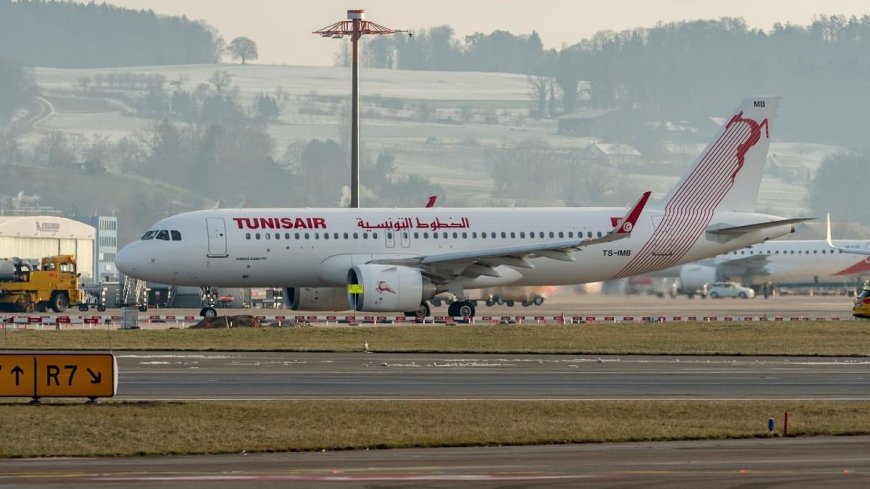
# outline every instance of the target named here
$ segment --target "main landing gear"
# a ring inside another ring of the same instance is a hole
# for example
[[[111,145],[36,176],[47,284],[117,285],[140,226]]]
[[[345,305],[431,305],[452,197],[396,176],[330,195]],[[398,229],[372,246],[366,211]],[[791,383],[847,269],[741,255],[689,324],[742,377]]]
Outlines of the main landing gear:
[[[455,317],[471,318],[475,316],[476,309],[475,308],[474,302],[465,300],[466,301],[458,301],[451,303],[448,307],[448,316]]]
[[[412,311],[405,312],[405,318],[414,317],[418,322],[422,322],[423,319],[431,315],[431,310],[429,305],[424,301],[419,306],[416,310]]]

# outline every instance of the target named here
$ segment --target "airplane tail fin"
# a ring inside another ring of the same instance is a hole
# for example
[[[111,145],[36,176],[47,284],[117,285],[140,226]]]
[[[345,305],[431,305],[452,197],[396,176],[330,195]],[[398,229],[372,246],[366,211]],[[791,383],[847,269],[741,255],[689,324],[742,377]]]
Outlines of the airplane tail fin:
[[[741,212],[751,212],[755,206],[763,170],[767,156],[774,120],[778,112],[779,97],[751,97],[745,99],[735,111],[725,122],[714,139],[694,162],[691,168],[663,200],[662,205],[665,209],[698,212],[712,212],[718,208]]]

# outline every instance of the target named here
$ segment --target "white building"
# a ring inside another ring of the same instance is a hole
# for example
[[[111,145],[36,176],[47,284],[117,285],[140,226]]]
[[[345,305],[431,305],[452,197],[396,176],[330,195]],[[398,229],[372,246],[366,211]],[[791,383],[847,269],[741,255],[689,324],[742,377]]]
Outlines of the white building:
[[[18,257],[24,259],[35,259],[62,254],[76,255],[78,271],[83,282],[94,282],[95,265],[94,260],[96,231],[94,227],[74,220],[56,216],[0,216],[0,258]]]

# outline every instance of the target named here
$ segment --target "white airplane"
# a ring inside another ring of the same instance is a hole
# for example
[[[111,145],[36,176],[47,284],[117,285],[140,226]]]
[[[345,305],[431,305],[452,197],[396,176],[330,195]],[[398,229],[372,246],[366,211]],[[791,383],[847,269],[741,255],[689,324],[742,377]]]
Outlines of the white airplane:
[[[224,209],[189,212],[163,219],[117,253],[116,266],[126,275],[153,282],[175,285],[228,287],[283,287],[287,307],[309,311],[348,310],[375,312],[407,311],[417,317],[430,315],[427,300],[444,291],[465,299],[465,290],[510,285],[563,285],[602,281],[659,270],[721,254],[793,232],[795,223],[803,220],[753,213],[779,97],[746,98],[679,182],[659,204],[645,208],[650,192],[645,192],[633,207],[545,208],[436,208]],[[459,299],[447,310],[449,315],[471,317],[475,312],[473,302]],[[215,310],[203,307],[202,315],[215,315]]]
[[[836,277],[847,278],[870,274],[870,258],[856,258],[853,254],[870,254],[870,240],[838,240],[835,247],[824,240],[773,240],[697,262],[683,265],[651,274],[658,277],[679,277],[681,285],[681,290],[691,297],[696,294],[703,294],[705,285],[727,280],[736,280],[748,285],[769,282],[777,282],[801,278]]]

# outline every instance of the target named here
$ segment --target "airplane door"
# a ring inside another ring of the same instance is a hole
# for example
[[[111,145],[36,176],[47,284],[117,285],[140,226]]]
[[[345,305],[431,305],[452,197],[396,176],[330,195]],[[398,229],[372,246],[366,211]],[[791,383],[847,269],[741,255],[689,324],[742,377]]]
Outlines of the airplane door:
[[[387,231],[383,234],[385,234],[386,246],[388,248],[394,248],[395,246],[395,235],[394,231]]]
[[[406,248],[410,247],[410,232],[407,230],[404,230],[400,231],[401,246],[402,248]]]
[[[225,223],[224,218],[207,218],[208,246],[208,257],[228,257],[227,249]]]

